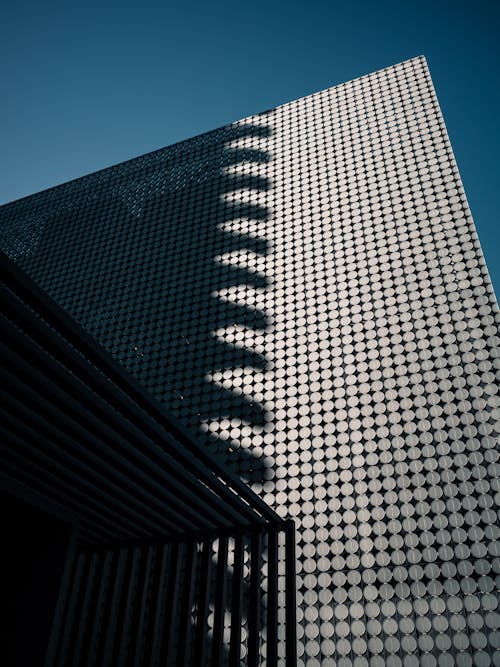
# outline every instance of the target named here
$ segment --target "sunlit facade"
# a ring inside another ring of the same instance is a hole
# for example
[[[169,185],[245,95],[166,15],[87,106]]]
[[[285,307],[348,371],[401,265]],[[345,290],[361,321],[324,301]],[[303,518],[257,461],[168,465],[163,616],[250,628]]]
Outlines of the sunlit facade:
[[[495,575],[498,571],[498,394],[495,376],[498,350],[498,309],[425,59],[417,57],[0,208],[2,248],[184,424],[193,430],[283,518],[293,518],[297,528],[298,664],[306,667],[494,665],[499,619]]]

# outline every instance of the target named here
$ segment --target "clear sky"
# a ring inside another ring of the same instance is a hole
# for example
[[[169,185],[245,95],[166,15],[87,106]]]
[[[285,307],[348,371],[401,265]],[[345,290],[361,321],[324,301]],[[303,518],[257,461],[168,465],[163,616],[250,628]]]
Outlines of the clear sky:
[[[16,1],[4,6],[0,29],[1,121],[0,128],[0,203],[4,203],[356,77],[423,53],[427,58],[496,291],[500,295],[499,226],[498,222],[500,85],[500,0],[365,0],[302,0],[269,0],[121,1]]]

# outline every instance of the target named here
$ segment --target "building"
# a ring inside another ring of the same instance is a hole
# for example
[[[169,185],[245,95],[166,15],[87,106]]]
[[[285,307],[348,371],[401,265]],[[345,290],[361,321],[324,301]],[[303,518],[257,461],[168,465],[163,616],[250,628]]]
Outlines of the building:
[[[3,250],[187,428],[200,433],[212,455],[236,472],[280,517],[294,520],[297,530],[298,664],[350,666],[494,665],[499,620],[495,583],[498,566],[498,396],[495,382],[498,309],[425,59],[418,57],[2,207],[0,217]]]

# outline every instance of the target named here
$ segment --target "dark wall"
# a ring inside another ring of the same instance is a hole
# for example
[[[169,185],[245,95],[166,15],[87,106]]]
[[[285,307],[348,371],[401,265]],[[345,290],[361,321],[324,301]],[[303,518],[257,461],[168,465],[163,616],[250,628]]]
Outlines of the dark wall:
[[[71,527],[46,513],[1,491],[2,521],[2,555],[1,580],[2,600],[1,604],[3,620],[0,624],[0,640],[2,647],[2,665],[10,667],[36,667],[43,664],[46,652],[61,580],[71,535]]]
[[[264,294],[269,287],[265,271],[258,269],[255,258],[265,261],[272,249],[264,233],[254,234],[252,224],[266,225],[270,214],[265,198],[272,188],[272,178],[259,176],[259,167],[270,164],[270,154],[264,149],[270,132],[263,117],[259,123],[249,122],[225,127],[77,180],[0,209],[0,247],[148,389],[158,399],[194,433],[206,422],[235,420],[260,432],[270,419],[262,402],[242,391],[230,389],[210,379],[211,374],[247,368],[263,374],[270,364],[265,354],[257,349],[252,333],[261,334],[271,324],[264,302],[247,307],[247,293],[258,289]],[[257,481],[267,478],[268,461],[244,448],[233,451],[218,429],[208,437],[213,447],[245,478]],[[214,334],[229,327],[239,327],[250,336],[237,346]],[[221,257],[240,252],[252,256],[253,269],[221,261]],[[227,289],[239,290],[237,303],[218,296]],[[255,148],[245,147],[245,142],[253,142]]]

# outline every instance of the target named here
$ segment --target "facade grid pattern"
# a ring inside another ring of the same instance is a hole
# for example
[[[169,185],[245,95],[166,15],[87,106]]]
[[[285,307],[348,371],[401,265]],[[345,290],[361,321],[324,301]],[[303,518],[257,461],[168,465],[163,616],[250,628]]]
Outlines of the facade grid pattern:
[[[348,667],[499,666],[498,555],[498,308],[425,59],[418,57],[0,208],[1,247],[183,423],[195,431],[283,518],[294,518],[297,528],[298,665]]]

